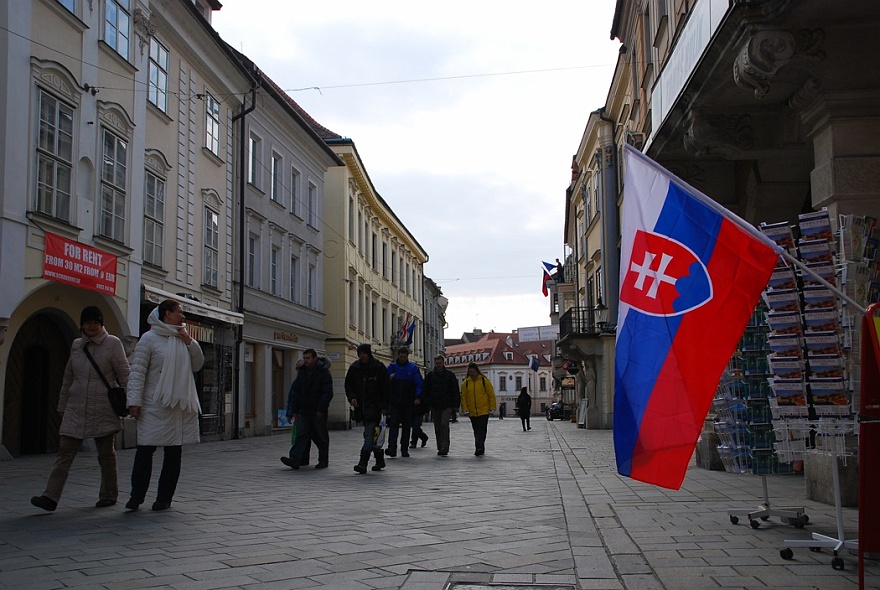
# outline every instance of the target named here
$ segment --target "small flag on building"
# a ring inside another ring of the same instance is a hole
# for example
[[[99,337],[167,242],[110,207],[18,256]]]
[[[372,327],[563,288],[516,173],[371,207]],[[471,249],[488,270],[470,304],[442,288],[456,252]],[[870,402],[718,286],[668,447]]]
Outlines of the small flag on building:
[[[549,294],[547,284],[551,277],[550,272],[554,272],[557,267],[553,264],[542,261],[543,268],[542,289],[542,293],[546,298]]]

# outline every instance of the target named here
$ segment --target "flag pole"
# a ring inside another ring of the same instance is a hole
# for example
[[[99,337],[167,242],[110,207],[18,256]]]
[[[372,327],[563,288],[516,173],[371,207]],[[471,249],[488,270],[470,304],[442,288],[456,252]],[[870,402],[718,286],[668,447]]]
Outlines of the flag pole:
[[[826,280],[817,273],[795,257],[790,254],[787,250],[783,249],[780,254],[785,260],[791,263],[803,272],[808,274],[821,284],[830,290],[861,314],[865,314],[867,310],[856,302],[837,287]]]

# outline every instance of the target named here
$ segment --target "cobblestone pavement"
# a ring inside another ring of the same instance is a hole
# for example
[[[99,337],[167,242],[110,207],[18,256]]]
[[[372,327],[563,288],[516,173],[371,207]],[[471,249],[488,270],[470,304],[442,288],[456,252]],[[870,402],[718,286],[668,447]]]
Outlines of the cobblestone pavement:
[[[810,522],[800,530],[772,518],[753,530],[745,520],[733,526],[726,510],[757,507],[763,499],[762,478],[691,468],[681,491],[664,490],[618,476],[614,467],[611,432],[579,429],[575,424],[534,418],[531,431],[523,432],[518,419],[490,420],[486,456],[474,457],[472,431],[466,418],[453,425],[451,455],[438,457],[431,438],[427,447],[411,450],[411,458],[389,458],[387,470],[359,475],[352,470],[361,440],[360,430],[331,431],[331,466],[320,471],[307,466],[295,472],[279,463],[288,448],[287,434],[202,444],[184,449],[183,473],[172,508],[162,512],[151,512],[159,464],[145,505],[137,512],[124,511],[133,449],[119,451],[122,495],[116,507],[96,509],[99,473],[95,453],[80,453],[57,511],[49,514],[30,505],[29,498],[41,493],[55,457],[28,456],[0,463],[0,588],[153,589],[293,589],[297,588],[438,590],[519,589],[677,590],[738,589],[840,590],[858,588],[857,556],[842,551],[844,570],[832,569],[830,552],[795,548],[793,560],[780,558],[786,540],[809,539],[813,532],[837,535],[833,507],[806,500],[801,476],[768,476],[771,506],[805,506]],[[865,572],[866,588],[880,588],[880,564],[871,560]],[[845,536],[855,539],[857,511],[844,508]]]

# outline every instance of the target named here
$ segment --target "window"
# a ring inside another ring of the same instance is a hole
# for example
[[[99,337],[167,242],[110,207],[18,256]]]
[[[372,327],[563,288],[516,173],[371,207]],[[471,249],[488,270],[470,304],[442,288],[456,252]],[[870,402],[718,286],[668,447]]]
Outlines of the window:
[[[299,261],[296,256],[291,257],[290,270],[290,301],[297,304],[299,301],[299,281],[298,277],[299,269]]]
[[[61,5],[68,9],[71,13],[75,12],[74,0],[58,0]]]
[[[539,380],[539,391],[544,392],[548,391],[547,390],[547,386],[546,388],[547,382],[546,377],[540,377]]]
[[[359,330],[363,331],[364,309],[364,305],[363,290],[359,288],[358,291],[358,315],[357,326]]]
[[[515,391],[520,391],[522,388],[522,376],[516,376],[515,379]]]
[[[396,252],[392,252],[391,263],[391,282],[396,285],[397,267],[397,256]]]
[[[72,177],[73,109],[41,90],[39,97],[39,133],[37,149],[37,180],[35,209],[44,214],[70,222],[70,202]]]
[[[105,129],[103,135],[103,157],[101,179],[101,188],[102,192],[99,231],[101,235],[119,242],[124,242],[125,202],[127,147],[127,142]]]
[[[169,55],[167,49],[158,42],[155,38],[151,38],[150,43],[148,74],[148,100],[163,112],[167,112],[167,86]]]
[[[271,176],[270,199],[278,203],[283,203],[282,196],[282,189],[283,189],[281,176],[282,164],[280,156],[274,153],[273,152],[271,159]]]
[[[206,114],[206,148],[219,157],[220,149],[220,103],[211,94],[206,92],[205,96]]]
[[[218,286],[219,237],[219,214],[209,208],[205,208],[204,252],[204,275],[203,280],[204,284],[214,287]]]
[[[316,267],[313,265],[309,265],[307,281],[307,304],[309,308],[314,309],[316,308]]]
[[[352,197],[349,197],[348,223],[348,238],[353,244],[355,235],[354,220],[354,201]]]
[[[272,246],[270,254],[270,286],[269,284],[270,293],[274,295],[278,295],[278,272],[279,270],[278,265],[280,257],[280,249],[276,246]]]
[[[513,352],[509,351],[504,351],[503,354],[504,359],[509,361],[513,360]]]
[[[259,286],[259,238],[254,235],[249,235],[248,240],[247,265],[247,285],[256,288]]]
[[[259,156],[260,146],[260,140],[252,134],[249,139],[248,170],[248,182],[253,185],[258,187],[260,158]]]
[[[294,168],[291,174],[291,186],[290,190],[291,196],[291,212],[298,217],[302,218],[300,192],[299,188],[301,175],[299,171]]]
[[[316,195],[317,191],[317,187],[313,184],[309,182],[308,191],[308,224],[313,227],[317,227],[317,199]]]
[[[507,391],[507,386],[506,388],[507,380],[505,375],[500,375],[499,378],[499,382],[498,380],[499,388],[498,386],[499,391]]]
[[[371,337],[376,338],[378,334],[377,320],[378,318],[376,301],[371,301],[370,305],[371,311]]]
[[[382,248],[382,276],[387,279],[389,275],[388,258],[388,243],[383,241]]]
[[[378,270],[378,238],[377,234],[373,231],[371,238],[371,265],[374,270]]]
[[[120,55],[127,60],[129,56],[130,14],[130,0],[105,0],[104,41]]]
[[[350,326],[355,326],[356,318],[356,311],[355,290],[352,282],[349,280],[348,284],[349,300],[349,322]]]
[[[145,181],[144,240],[144,262],[159,267],[163,267],[164,241],[164,228],[165,180],[147,170]]]

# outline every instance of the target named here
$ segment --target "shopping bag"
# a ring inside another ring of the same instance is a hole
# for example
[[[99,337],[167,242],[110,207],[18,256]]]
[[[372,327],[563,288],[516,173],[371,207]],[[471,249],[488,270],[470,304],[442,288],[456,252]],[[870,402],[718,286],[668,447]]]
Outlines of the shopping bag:
[[[298,431],[298,422],[294,417],[291,427],[291,440],[290,442],[291,446],[295,445],[296,443]]]
[[[377,450],[382,449],[385,444],[387,436],[387,425],[384,416],[376,428],[375,427],[373,438],[373,448]]]

